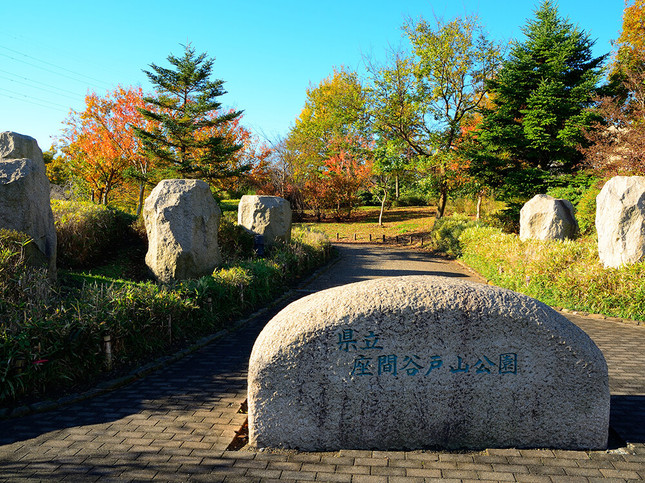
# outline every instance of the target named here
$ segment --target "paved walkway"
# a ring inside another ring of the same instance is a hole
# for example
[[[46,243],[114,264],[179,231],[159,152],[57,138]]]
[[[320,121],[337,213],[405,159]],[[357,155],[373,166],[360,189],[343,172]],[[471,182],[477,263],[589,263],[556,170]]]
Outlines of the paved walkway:
[[[491,480],[496,481],[620,481],[645,479],[645,327],[580,316],[569,316],[596,341],[608,360],[612,397],[611,424],[616,433],[609,451],[585,452],[581,451],[494,449],[481,452],[390,452],[343,450],[329,453],[254,452],[244,448],[238,451],[226,450],[247,417],[239,410],[246,397],[246,365],[255,338],[272,313],[267,313],[253,319],[242,329],[161,370],[118,390],[57,410],[0,422],[0,481],[130,481],[278,481],[398,482]],[[320,276],[299,290],[292,299],[334,285],[383,276],[423,273],[476,279],[467,270],[453,262],[430,258],[427,254],[394,249],[345,245],[340,248],[344,257]]]

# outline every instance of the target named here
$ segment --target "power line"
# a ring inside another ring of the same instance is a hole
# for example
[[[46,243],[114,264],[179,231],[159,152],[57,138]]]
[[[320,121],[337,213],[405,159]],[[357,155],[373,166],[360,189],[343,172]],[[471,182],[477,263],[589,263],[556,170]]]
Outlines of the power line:
[[[87,82],[59,72],[31,63],[21,59],[16,58],[6,54],[0,53],[0,56],[6,57],[15,61],[20,62],[56,75],[73,80],[77,82],[86,83],[87,85]],[[94,85],[92,86],[98,89],[104,89],[104,87]]]
[[[20,102],[23,102],[49,109],[57,112],[61,112],[61,109],[50,106],[45,105],[25,99],[21,99],[16,97],[5,94],[4,94],[0,92],[0,96],[7,98],[16,100]]]
[[[47,84],[41,83],[37,81],[31,81],[27,78],[16,76],[30,83],[35,84],[39,84],[50,87],[57,90],[48,89],[43,87],[39,87],[34,85],[25,84],[21,82],[6,76],[0,75],[0,79],[1,78],[5,79],[23,86],[34,88],[51,93],[74,100],[79,101],[79,95],[70,95],[55,91],[72,92],[63,90],[57,88],[53,86],[48,86]],[[0,70],[1,73],[6,71]]]
[[[54,44],[40,41],[32,35],[27,36],[4,30],[0,32],[0,37],[4,37],[11,40],[9,43],[5,42],[0,42],[6,45],[18,44],[20,50],[28,51],[34,51],[48,59],[64,57],[82,71],[85,71],[90,65],[92,72],[99,75],[104,74],[109,76],[113,73],[113,69],[107,68],[105,62],[96,62],[94,57],[80,59],[77,47],[73,50],[65,50],[63,45],[58,42]]]
[[[34,100],[39,102],[43,102],[52,106],[41,105],[43,107],[47,107],[56,106],[65,110],[69,109],[69,106],[65,106],[52,102],[48,100],[26,95],[21,93],[9,90],[10,89],[0,88],[1,91],[4,91],[14,95],[21,96],[18,98],[8,96],[5,97],[10,97],[17,100]],[[34,101],[30,103],[35,104]],[[20,99],[24,97],[26,99]]]
[[[60,66],[50,62],[40,59],[10,48],[2,46],[0,46],[2,48],[9,51],[23,56],[41,63],[49,65],[61,70],[65,71],[70,73],[99,83],[108,88],[110,87],[103,82],[103,81],[71,70]]]

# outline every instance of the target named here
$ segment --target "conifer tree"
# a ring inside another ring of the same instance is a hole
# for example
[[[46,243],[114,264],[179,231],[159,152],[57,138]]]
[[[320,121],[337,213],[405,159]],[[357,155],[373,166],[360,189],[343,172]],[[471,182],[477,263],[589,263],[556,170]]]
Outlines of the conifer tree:
[[[176,57],[171,54],[167,59],[173,67],[165,68],[154,64],[150,65],[152,71],[144,71],[157,91],[156,97],[149,97],[144,100],[153,105],[153,110],[141,109],[140,111],[145,118],[155,122],[157,127],[148,131],[135,127],[135,132],[141,140],[148,155],[175,169],[183,176],[216,179],[239,175],[248,166],[236,167],[229,162],[232,155],[242,147],[231,142],[227,132],[228,124],[241,115],[241,111],[233,111],[223,112],[218,97],[226,93],[223,87],[224,81],[217,79],[211,80],[214,59],[208,59],[205,53],[196,54],[195,49],[187,44],[183,57]]]
[[[495,180],[513,195],[529,196],[543,189],[545,180],[563,173],[571,173],[582,159],[578,146],[585,141],[583,133],[593,124],[594,116],[587,108],[592,105],[601,75],[602,64],[606,56],[593,57],[591,49],[594,43],[586,33],[558,15],[557,7],[550,0],[544,0],[535,13],[535,17],[522,29],[527,39],[513,44],[510,55],[495,79],[489,82],[493,107],[486,110],[477,134],[481,149],[479,162],[473,163],[474,175],[491,181]]]

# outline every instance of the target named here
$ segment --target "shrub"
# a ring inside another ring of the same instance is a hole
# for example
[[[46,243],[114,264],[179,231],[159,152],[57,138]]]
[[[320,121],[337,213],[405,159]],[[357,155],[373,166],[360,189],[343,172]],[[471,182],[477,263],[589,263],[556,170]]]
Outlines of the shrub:
[[[134,216],[112,208],[87,202],[77,202],[58,200],[52,200],[52,207],[58,240],[57,259],[59,266],[69,268],[84,268],[105,259],[106,255],[112,254],[127,241],[132,239],[129,227],[135,220]]]
[[[46,308],[50,297],[51,285],[46,268],[40,268],[32,266],[28,263],[31,239],[28,235],[16,231],[0,229],[0,329],[11,329],[22,322],[25,311],[30,310],[40,312]]]
[[[277,245],[266,259],[249,259],[216,269],[212,276],[165,286],[152,283],[138,283],[84,274],[62,274],[59,297],[49,303],[22,306],[18,323],[0,325],[0,404],[22,398],[39,397],[54,389],[67,388],[94,380],[106,369],[102,338],[109,335],[112,340],[113,366],[120,369],[162,354],[174,345],[181,344],[225,327],[229,321],[271,300],[299,276],[328,260],[331,245],[322,234],[295,229],[292,243]],[[8,259],[17,260],[13,252]],[[0,269],[0,278],[7,272]]]
[[[600,189],[594,186],[592,186],[583,193],[577,203],[576,216],[579,226],[580,235],[583,236],[591,235],[595,230],[596,202],[596,196],[600,193]]]
[[[490,227],[474,227],[464,231],[460,237],[463,261],[497,285],[532,296],[550,305],[561,306],[572,309],[640,320],[645,320],[645,262],[617,269],[604,269],[598,257],[596,241],[590,238],[560,241],[520,240],[516,235],[504,234],[498,229]]]
[[[402,194],[399,198],[393,201],[392,205],[396,207],[424,206],[429,205],[426,199],[423,195],[417,194]]]
[[[243,227],[237,224],[237,212],[225,211],[220,219],[218,231],[218,244],[220,248],[222,256],[226,263],[238,259],[251,257],[253,255],[254,243],[254,236]]]
[[[461,256],[461,247],[459,239],[462,232],[469,227],[478,226],[480,222],[474,221],[467,216],[462,214],[455,214],[449,217],[443,217],[436,221],[431,234],[434,246],[434,248],[447,254],[456,257]]]
[[[505,208],[494,212],[489,215],[486,220],[491,226],[496,227],[507,233],[519,233],[520,225],[520,211],[524,203],[515,201],[516,202],[507,202]]]

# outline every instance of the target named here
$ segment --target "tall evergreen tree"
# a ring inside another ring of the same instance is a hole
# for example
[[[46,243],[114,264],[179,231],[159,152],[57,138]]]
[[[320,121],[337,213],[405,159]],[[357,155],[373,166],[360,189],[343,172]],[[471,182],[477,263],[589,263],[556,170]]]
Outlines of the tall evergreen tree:
[[[543,183],[551,176],[573,172],[582,158],[577,146],[585,142],[583,134],[593,124],[594,116],[587,108],[591,106],[602,72],[602,65],[606,56],[593,57],[591,50],[594,43],[586,33],[559,16],[556,5],[549,0],[544,0],[535,13],[535,19],[529,20],[523,30],[526,40],[513,43],[510,55],[495,79],[489,82],[493,107],[486,110],[477,134],[481,149],[478,162],[473,164],[474,174],[490,183],[502,185],[509,195],[529,196],[543,189]]]
[[[238,175],[249,167],[232,167],[229,162],[232,155],[243,146],[231,143],[230,138],[226,136],[229,123],[241,115],[242,111],[233,111],[223,112],[218,97],[226,93],[223,87],[224,81],[217,79],[211,80],[214,59],[208,59],[205,53],[196,54],[195,49],[187,44],[183,57],[176,57],[171,54],[167,59],[173,67],[167,68],[151,64],[151,71],[144,71],[156,89],[157,96],[144,99],[154,106],[153,110],[139,109],[145,118],[155,122],[158,127],[148,131],[138,127],[134,129],[148,154],[175,169],[183,176],[215,179]]]

